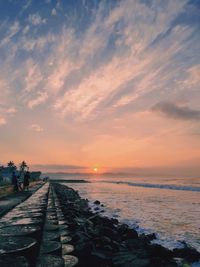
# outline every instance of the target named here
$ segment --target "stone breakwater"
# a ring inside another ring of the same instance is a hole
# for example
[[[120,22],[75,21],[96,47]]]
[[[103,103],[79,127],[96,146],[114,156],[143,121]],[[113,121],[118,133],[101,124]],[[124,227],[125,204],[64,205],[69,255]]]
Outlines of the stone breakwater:
[[[38,190],[28,199],[6,214],[0,221],[0,266],[3,267],[64,267],[137,267],[167,267],[184,266],[200,259],[200,254],[193,249],[186,246],[182,249],[175,249],[171,251],[159,245],[151,244],[151,240],[155,238],[155,235],[146,235],[138,236],[137,232],[124,224],[119,224],[118,219],[111,219],[100,216],[98,212],[95,213],[90,210],[87,200],[81,199],[77,191],[57,183],[47,183]],[[100,201],[96,201],[97,208],[100,204]]]
[[[71,254],[75,248],[70,244],[71,238],[69,234],[68,227],[61,209],[60,205],[53,187],[47,183],[25,201],[17,206],[0,219],[0,267],[71,267],[76,266],[78,262],[78,258],[72,255]]]

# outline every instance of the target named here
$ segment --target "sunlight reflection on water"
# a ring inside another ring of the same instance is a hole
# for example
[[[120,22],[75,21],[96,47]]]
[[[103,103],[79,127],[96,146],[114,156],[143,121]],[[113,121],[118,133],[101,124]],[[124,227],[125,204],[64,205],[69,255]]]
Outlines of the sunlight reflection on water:
[[[199,233],[200,209],[200,193],[191,191],[171,190],[165,189],[130,186],[126,184],[116,184],[101,182],[94,182],[96,183],[74,184],[66,184],[79,191],[81,196],[88,199],[92,202],[97,199],[101,201],[105,206],[105,210],[104,215],[117,217],[121,222],[125,222],[135,227],[139,225],[138,231],[143,232],[151,232],[155,231],[158,235],[160,242],[170,248],[177,246],[177,240],[184,240],[189,244],[196,248],[200,251],[200,237]]]

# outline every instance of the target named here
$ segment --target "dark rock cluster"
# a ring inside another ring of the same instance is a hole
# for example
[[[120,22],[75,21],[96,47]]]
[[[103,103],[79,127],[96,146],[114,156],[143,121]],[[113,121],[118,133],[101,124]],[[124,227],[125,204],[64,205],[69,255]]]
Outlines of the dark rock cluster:
[[[67,222],[70,233],[75,250],[74,254],[79,258],[79,267],[131,267],[167,267],[184,266],[182,265],[178,265],[176,258],[182,258],[183,260],[192,261],[200,259],[200,254],[193,249],[192,248],[178,249],[171,251],[157,244],[151,244],[151,240],[155,238],[155,234],[138,236],[138,234],[135,230],[131,229],[125,224],[120,224],[117,219],[110,219],[91,212],[88,205],[88,201],[80,198],[77,192],[72,189],[60,184],[54,184],[54,188],[61,206],[65,219]],[[98,201],[94,201],[98,208],[101,203]]]

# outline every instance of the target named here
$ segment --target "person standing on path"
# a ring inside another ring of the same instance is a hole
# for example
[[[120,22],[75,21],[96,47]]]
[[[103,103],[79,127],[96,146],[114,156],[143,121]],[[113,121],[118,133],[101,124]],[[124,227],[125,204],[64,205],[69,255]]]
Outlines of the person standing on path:
[[[16,171],[13,171],[12,176],[12,177],[13,191],[16,192],[20,191],[19,190],[18,187],[18,183],[17,176],[15,172]]]
[[[24,184],[23,189],[28,191],[29,189],[29,183],[30,177],[30,173],[31,172],[27,171],[24,176]]]
[[[23,191],[24,177],[24,172],[23,168],[20,172],[18,179],[18,187],[20,191]]]
[[[19,167],[20,167],[20,173],[18,181],[19,179],[19,184],[18,182],[20,190],[23,191],[24,189],[24,184],[25,170],[28,170],[28,167],[25,161],[22,161],[22,162]]]

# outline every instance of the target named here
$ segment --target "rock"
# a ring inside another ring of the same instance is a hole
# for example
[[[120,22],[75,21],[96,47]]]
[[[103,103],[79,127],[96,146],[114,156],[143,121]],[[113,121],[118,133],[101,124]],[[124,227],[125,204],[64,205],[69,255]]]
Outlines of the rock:
[[[121,224],[120,226],[119,224],[118,231],[120,235],[124,235],[126,232],[128,228],[129,227],[125,224]]]
[[[9,224],[12,225],[28,225],[32,224],[41,226],[43,224],[43,220],[39,218],[35,218],[33,217],[31,218],[19,218],[15,220],[11,220]]]
[[[0,255],[14,254],[17,255],[23,255],[30,251],[31,249],[35,247],[37,243],[35,239],[28,237],[13,237],[7,236],[9,237],[1,237],[0,240]]]
[[[43,256],[39,257],[37,262],[36,267],[65,267],[65,266],[64,262],[65,263],[63,258],[53,255],[41,255]]]
[[[143,256],[142,252],[136,253],[138,252],[126,251],[121,251],[115,255],[113,259],[114,266],[127,267],[145,267],[150,266],[149,264],[149,260]]]
[[[96,200],[97,201],[94,201],[95,206],[96,205],[100,205],[101,204],[100,201]]]
[[[110,238],[106,236],[102,236],[101,239],[103,242],[104,243],[111,243],[111,238]]]
[[[64,230],[59,230],[60,235],[62,236],[66,236],[70,234],[71,233],[67,230],[63,229]]]
[[[136,239],[138,238],[138,234],[137,231],[133,230],[135,229],[129,229],[129,227],[126,231],[126,234],[127,238],[131,238]]]
[[[119,221],[117,219],[113,218],[111,218],[111,222],[116,225],[118,225]]]
[[[45,243],[42,243],[41,248],[40,246],[40,250],[41,254],[50,254],[59,255],[57,256],[61,255],[62,250],[61,243],[56,241],[49,241]]]
[[[0,257],[0,266],[3,267],[29,267],[29,264],[25,258],[26,257],[18,256],[19,257],[15,256],[9,257],[8,255],[7,257],[3,256],[5,257]]]
[[[63,256],[64,262],[64,266],[67,267],[73,267],[77,265],[78,263],[78,258],[74,256],[70,255],[65,255]]]
[[[156,244],[152,244],[148,246],[148,251],[151,257],[157,257],[159,254],[159,257],[164,259],[168,259],[173,257],[173,255],[172,251],[169,250],[165,248],[160,245]]]
[[[64,244],[68,243],[73,239],[69,236],[61,236],[60,239],[61,239],[61,243]]]
[[[68,229],[68,225],[64,224],[66,225],[59,225],[59,230],[63,231],[61,230],[67,230]]]
[[[7,226],[2,228],[0,228],[0,236],[33,236],[37,234],[41,229],[39,226],[31,225],[15,225],[11,226]]]
[[[50,220],[46,219],[46,224],[51,224],[58,225],[58,220],[51,220],[53,219]]]
[[[60,239],[60,235],[58,231],[44,231],[43,236],[43,242],[52,241],[59,241]]]
[[[67,244],[62,244],[62,255],[69,254],[74,251],[74,246]]]
[[[59,230],[59,229],[58,225],[50,224],[45,224],[44,226],[44,230],[49,231],[54,231]]]
[[[141,233],[140,238],[145,241],[149,243],[153,240],[156,239],[156,234],[154,233],[150,234],[146,234],[148,235],[142,234]]]
[[[200,253],[195,250],[194,248],[186,247],[184,248],[175,248],[173,251],[174,258],[175,257],[180,257],[192,262],[195,261],[199,260],[200,258]]]

